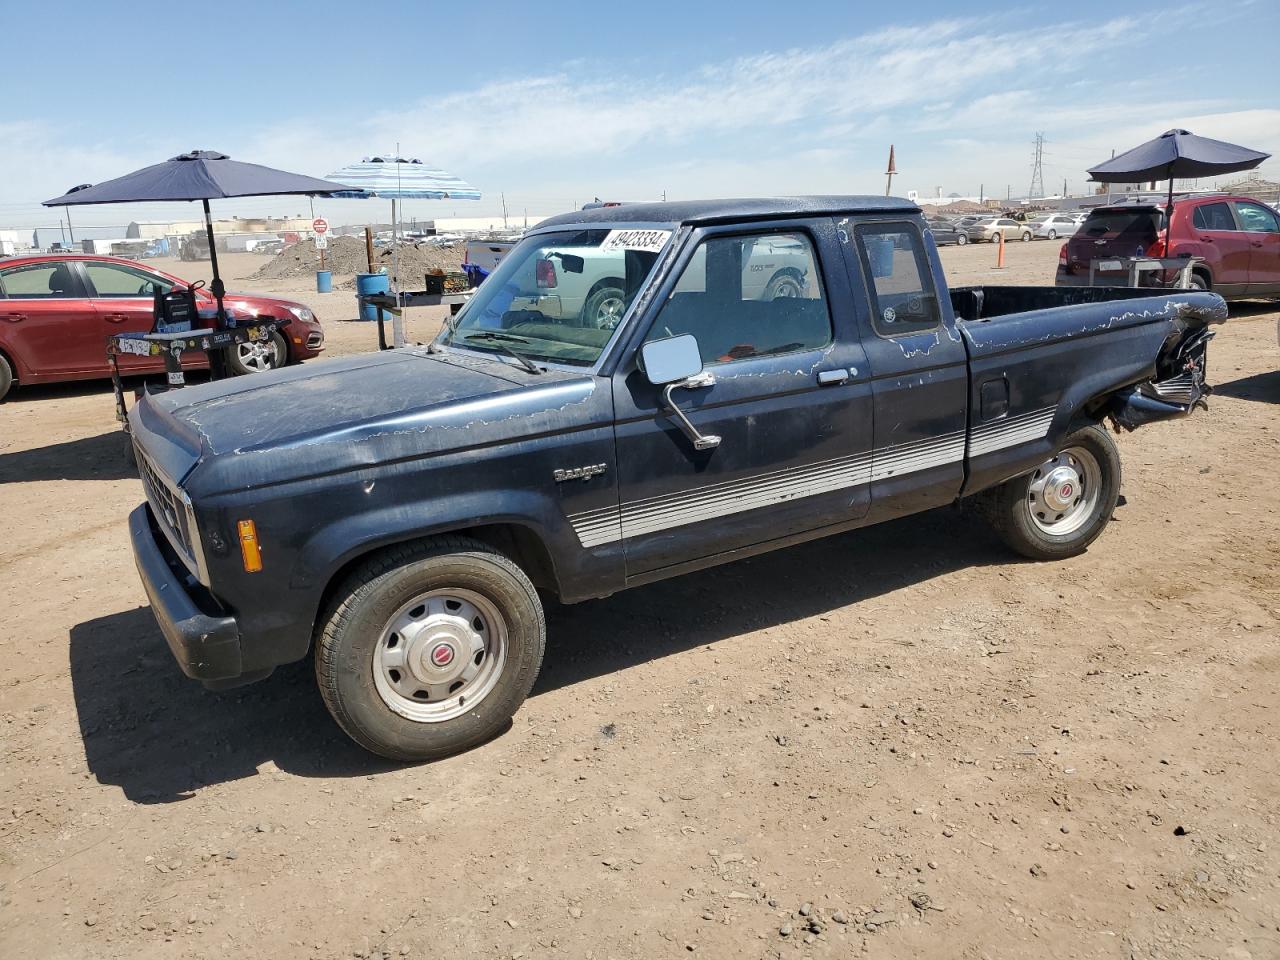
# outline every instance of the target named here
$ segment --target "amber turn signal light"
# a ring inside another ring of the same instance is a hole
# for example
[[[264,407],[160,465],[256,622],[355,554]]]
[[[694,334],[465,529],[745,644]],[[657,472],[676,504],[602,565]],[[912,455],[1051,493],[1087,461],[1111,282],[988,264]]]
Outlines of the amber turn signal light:
[[[261,553],[255,524],[252,519],[238,521],[238,532],[244,568],[246,572],[252,573],[262,571]]]

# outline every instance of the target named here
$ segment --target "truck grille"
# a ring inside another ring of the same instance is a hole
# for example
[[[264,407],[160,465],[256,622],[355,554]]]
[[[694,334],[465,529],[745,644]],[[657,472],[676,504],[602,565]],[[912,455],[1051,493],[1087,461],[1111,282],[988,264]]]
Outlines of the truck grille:
[[[188,497],[171,481],[158,470],[143,450],[135,444],[135,452],[148,501],[163,532],[184,564],[202,583],[205,579],[201,567],[202,556],[193,508]]]

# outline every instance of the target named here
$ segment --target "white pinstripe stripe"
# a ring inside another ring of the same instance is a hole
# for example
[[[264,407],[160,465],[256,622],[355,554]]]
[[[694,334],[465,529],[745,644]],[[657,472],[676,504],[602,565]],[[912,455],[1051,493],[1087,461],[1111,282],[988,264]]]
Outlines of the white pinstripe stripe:
[[[591,547],[792,500],[852,488],[893,476],[899,476],[959,461],[965,457],[966,431],[958,431],[933,438],[889,447],[882,450],[823,461],[800,468],[778,470],[743,479],[705,485],[689,491],[641,499],[616,507],[610,506],[572,515],[568,517],[583,547]],[[969,443],[969,456],[992,452],[1045,436],[1057,409],[1049,407],[974,428]]]

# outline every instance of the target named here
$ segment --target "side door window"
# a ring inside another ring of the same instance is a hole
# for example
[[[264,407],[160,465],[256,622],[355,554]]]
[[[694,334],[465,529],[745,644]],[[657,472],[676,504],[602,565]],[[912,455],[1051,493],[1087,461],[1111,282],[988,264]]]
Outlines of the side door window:
[[[1193,224],[1198,229],[1208,231],[1236,231],[1236,224],[1227,203],[1222,202],[1201,205],[1196,208],[1193,217]]]
[[[84,269],[92,286],[92,296],[99,298],[152,298],[157,290],[166,292],[172,288],[174,284],[163,277],[137,269],[117,264],[93,262],[85,262]]]
[[[8,299],[39,300],[63,300],[80,298],[83,294],[70,262],[44,262],[19,266],[0,271],[0,281]]]
[[[917,232],[906,224],[866,224],[856,228],[857,249],[869,289],[872,327],[882,337],[894,337],[931,331],[940,327],[941,316],[931,273]]]
[[[699,244],[645,339],[650,340],[690,333],[697,338],[705,365],[718,365],[752,358],[820,349],[832,342],[833,330],[811,241],[800,232],[742,236],[714,237]]]
[[[1255,203],[1243,201],[1236,201],[1234,205],[1243,230],[1250,232],[1265,233],[1280,233],[1280,221],[1275,213],[1267,208]]]

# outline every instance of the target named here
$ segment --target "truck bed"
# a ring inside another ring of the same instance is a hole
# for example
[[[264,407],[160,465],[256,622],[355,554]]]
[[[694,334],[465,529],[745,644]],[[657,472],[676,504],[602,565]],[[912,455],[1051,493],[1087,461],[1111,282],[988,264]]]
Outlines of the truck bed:
[[[1189,291],[1166,291],[1141,288],[1080,287],[1076,288],[1014,286],[983,286],[955,287],[949,291],[955,317],[965,322],[985,322],[1011,315],[1061,307],[1155,297]]]

